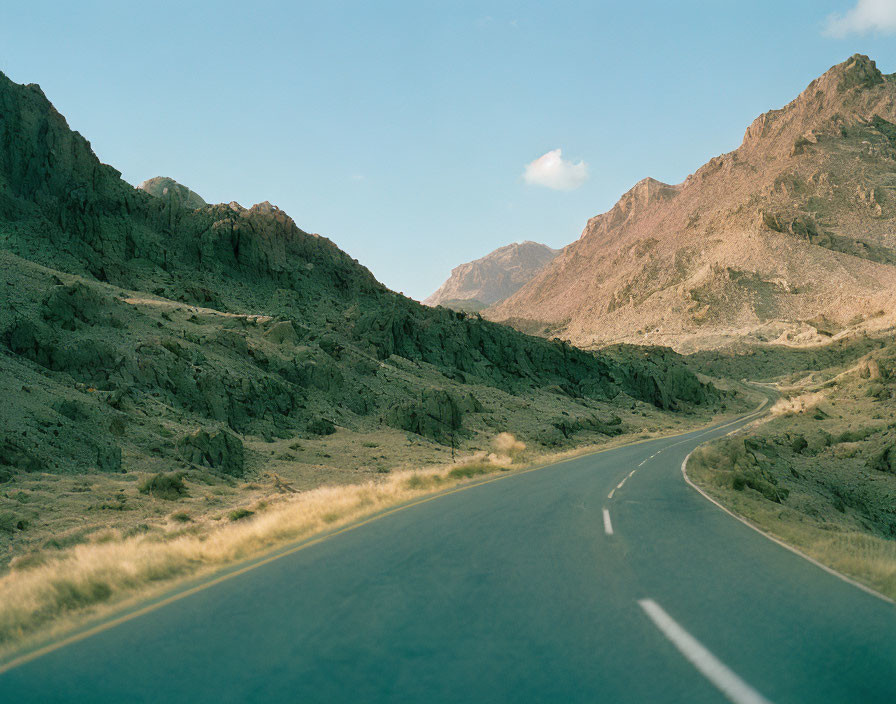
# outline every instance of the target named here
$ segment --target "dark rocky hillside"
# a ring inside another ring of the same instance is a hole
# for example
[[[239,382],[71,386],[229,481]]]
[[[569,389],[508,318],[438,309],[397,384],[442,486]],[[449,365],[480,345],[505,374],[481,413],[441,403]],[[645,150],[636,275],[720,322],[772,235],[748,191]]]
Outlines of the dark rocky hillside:
[[[266,202],[247,209],[233,203],[194,208],[182,198],[157,197],[124,183],[116,169],[98,162],[86,139],[72,131],[36,85],[20,86],[0,74],[0,382],[4,399],[0,421],[0,478],[22,471],[129,471],[136,468],[209,467],[220,473],[243,474],[252,459],[242,446],[247,437],[266,439],[317,436],[341,429],[396,428],[440,442],[475,442],[476,438],[512,428],[528,441],[550,445],[575,441],[579,435],[622,433],[627,415],[642,417],[646,408],[664,411],[719,410],[732,399],[697,380],[677,355],[662,349],[595,355],[556,341],[533,338],[476,316],[425,307],[385,288],[366,269],[325,238],[302,231],[284,212]]]

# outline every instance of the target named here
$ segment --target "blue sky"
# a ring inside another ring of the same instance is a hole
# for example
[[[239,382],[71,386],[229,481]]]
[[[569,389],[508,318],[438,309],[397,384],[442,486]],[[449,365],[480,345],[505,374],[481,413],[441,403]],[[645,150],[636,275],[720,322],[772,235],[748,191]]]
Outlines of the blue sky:
[[[172,176],[213,202],[236,200],[246,206],[268,199],[288,212],[301,228],[330,237],[390,287],[421,299],[435,289],[455,266],[512,241],[531,239],[558,247],[577,239],[587,219],[610,208],[619,196],[645,175],[676,184],[713,156],[737,147],[748,124],[760,113],[790,101],[817,75],[856,52],[869,54],[885,73],[896,72],[896,0],[789,0],[638,2],[228,2],[206,3],[30,2],[0,8],[0,69],[18,83],[38,82],[72,126],[89,138],[100,159],[117,167],[133,185],[155,175]],[[552,163],[524,174],[529,163],[556,149]]]

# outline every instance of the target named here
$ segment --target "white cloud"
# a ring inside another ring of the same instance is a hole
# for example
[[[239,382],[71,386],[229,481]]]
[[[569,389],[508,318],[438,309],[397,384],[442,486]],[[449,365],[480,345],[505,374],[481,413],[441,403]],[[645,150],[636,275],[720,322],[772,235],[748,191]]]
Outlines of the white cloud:
[[[573,163],[562,158],[562,152],[560,148],[550,151],[525,166],[524,179],[528,184],[544,186],[556,190],[573,190],[581,186],[587,178],[588,174],[586,162]]]
[[[828,17],[824,32],[826,35],[840,38],[855,34],[883,33],[887,34],[896,33],[896,0],[857,0],[856,5],[844,14],[833,14]]]

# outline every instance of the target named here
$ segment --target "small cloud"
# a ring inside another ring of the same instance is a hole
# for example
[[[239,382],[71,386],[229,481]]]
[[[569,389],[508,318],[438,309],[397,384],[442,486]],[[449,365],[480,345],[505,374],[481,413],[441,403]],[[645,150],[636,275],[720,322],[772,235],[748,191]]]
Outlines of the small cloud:
[[[824,34],[832,37],[841,38],[855,34],[863,35],[871,33],[889,34],[896,33],[896,0],[857,0],[856,5],[844,14],[831,14],[827,19]]]
[[[365,175],[361,173],[355,172],[350,175],[351,180],[356,181],[362,181],[366,179]]]
[[[557,190],[573,190],[581,186],[587,178],[588,174],[586,162],[573,163],[562,158],[562,152],[560,148],[550,151],[526,165],[524,175],[525,182],[532,185],[538,185]]]

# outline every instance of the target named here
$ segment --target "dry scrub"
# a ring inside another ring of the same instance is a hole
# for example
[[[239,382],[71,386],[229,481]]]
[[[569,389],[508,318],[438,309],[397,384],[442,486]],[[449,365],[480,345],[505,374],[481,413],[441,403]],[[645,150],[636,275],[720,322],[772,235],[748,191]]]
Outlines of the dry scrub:
[[[44,552],[20,563],[0,579],[0,653],[8,653],[26,642],[68,629],[99,611],[136,596],[145,596],[171,586],[174,580],[201,575],[227,565],[259,555],[275,547],[343,525],[395,505],[438,490],[447,489],[473,477],[511,468],[512,456],[518,458],[526,446],[504,432],[495,440],[495,449],[504,453],[481,454],[447,468],[393,473],[380,481],[354,485],[321,488],[276,499],[272,506],[256,505],[254,512],[244,509],[231,515],[232,522],[225,525],[182,527],[191,520],[187,515],[167,534],[147,534],[125,537],[110,532],[91,543],[77,545],[50,556]]]
[[[763,530],[826,565],[867,585],[892,598],[896,598],[896,541],[886,539],[842,525],[819,519],[790,507],[776,499],[781,491],[744,467],[735,441],[729,440],[707,445],[697,449],[688,461],[687,474],[697,485],[734,512],[746,518]]]

